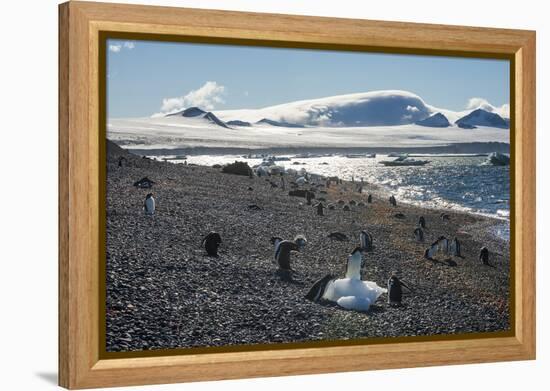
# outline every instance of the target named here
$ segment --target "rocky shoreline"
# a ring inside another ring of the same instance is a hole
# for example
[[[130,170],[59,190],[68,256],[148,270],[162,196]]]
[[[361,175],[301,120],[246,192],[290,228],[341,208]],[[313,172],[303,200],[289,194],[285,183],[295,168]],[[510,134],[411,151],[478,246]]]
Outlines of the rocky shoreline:
[[[490,227],[501,222],[487,217],[448,211],[449,220],[441,220],[440,211],[399,203],[393,208],[375,186],[367,184],[360,195],[350,183],[318,189],[316,195],[336,204],[336,200],[366,202],[367,193],[375,194],[373,203],[362,206],[352,206],[350,212],[343,211],[341,205],[321,216],[302,198],[289,196],[288,191],[272,185],[264,178],[223,174],[219,168],[175,164],[144,159],[109,143],[107,158],[107,190],[106,337],[107,352],[365,338],[449,334],[509,330],[510,260],[509,243],[489,234]],[[373,236],[374,248],[364,256],[363,278],[384,286],[392,272],[397,272],[415,291],[405,294],[402,307],[388,307],[385,294],[365,313],[344,310],[336,306],[312,303],[304,297],[314,282],[328,273],[343,276],[347,256],[359,241],[359,232],[364,228]],[[292,281],[283,280],[277,273],[270,238],[277,235],[290,240],[300,233],[309,240],[304,251],[293,256],[292,265],[296,272]],[[423,258],[424,249],[440,235],[460,238],[464,258],[453,257],[455,265],[440,256],[432,262]],[[209,257],[200,246],[201,239],[210,231],[219,231],[223,241],[218,258]],[[143,214],[143,201],[148,192],[154,193],[158,209],[153,217]],[[414,241],[413,231],[420,215],[426,217],[425,243]],[[490,250],[492,267],[484,266],[477,258],[482,245]],[[146,176],[155,182],[152,189],[138,189],[132,183]],[[329,240],[328,234],[337,231],[346,234],[350,241]],[[121,155],[126,157],[121,167],[117,164]],[[399,211],[405,218],[394,217]]]

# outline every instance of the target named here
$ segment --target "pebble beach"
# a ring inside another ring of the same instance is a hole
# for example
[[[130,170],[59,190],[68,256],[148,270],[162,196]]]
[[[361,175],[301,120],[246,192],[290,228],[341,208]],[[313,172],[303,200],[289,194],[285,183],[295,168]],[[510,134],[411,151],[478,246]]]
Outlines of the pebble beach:
[[[364,183],[361,194],[351,182],[316,188],[313,205],[321,198],[336,205],[322,216],[301,197],[289,196],[289,187],[272,186],[269,178],[225,174],[218,168],[161,162],[132,155],[109,141],[107,154],[106,305],[106,333],[107,353],[164,349],[394,337],[507,331],[510,326],[510,243],[491,233],[500,222],[494,218],[455,211],[444,211],[450,218],[441,220],[442,210],[419,207],[397,201],[397,206],[390,206],[387,195],[375,184]],[[405,292],[402,306],[390,306],[384,293],[367,312],[348,311],[335,305],[309,302],[305,296],[315,281],[329,273],[343,277],[348,254],[358,245],[360,230],[366,230],[373,236],[373,249],[365,254],[361,277],[384,287],[392,273],[397,273],[413,290]],[[292,240],[296,235],[304,235],[308,241],[303,251],[292,254],[293,277],[290,281],[278,275],[270,238],[274,236]],[[460,239],[463,257],[437,255],[434,260],[424,259],[424,250],[441,235]],[[218,257],[210,257],[200,245],[203,237],[210,231],[218,232],[222,239]],[[147,193],[154,193],[157,210],[153,216],[146,216],[142,206]],[[424,216],[426,225],[424,242],[415,241],[413,233],[420,216]],[[491,266],[483,265],[477,257],[482,246],[489,248]],[[144,176],[155,182],[151,189],[141,189],[132,185]],[[328,238],[331,232],[342,232],[349,240],[339,241]],[[345,212],[338,200],[356,202]],[[117,163],[122,155],[125,159],[121,168]],[[367,203],[368,194],[373,194],[373,203]]]

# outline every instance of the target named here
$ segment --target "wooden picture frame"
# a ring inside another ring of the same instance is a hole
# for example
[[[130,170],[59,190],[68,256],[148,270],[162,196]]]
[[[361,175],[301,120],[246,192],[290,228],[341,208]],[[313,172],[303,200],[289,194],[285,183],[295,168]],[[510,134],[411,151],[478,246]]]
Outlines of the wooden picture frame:
[[[530,31],[282,15],[82,2],[70,2],[59,5],[59,384],[69,389],[303,374],[534,359],[535,355],[535,32]],[[102,244],[100,239],[103,234],[101,189],[103,176],[104,147],[102,137],[100,96],[105,76],[98,65],[104,53],[101,38],[104,32],[123,34],[149,35],[156,38],[196,42],[229,41],[238,44],[256,44],[265,46],[326,48],[361,51],[508,58],[512,65],[511,138],[513,175],[511,181],[515,202],[512,209],[512,239],[511,243],[513,291],[512,332],[504,336],[469,339],[456,338],[397,340],[362,344],[321,347],[311,346],[254,351],[211,352],[183,355],[113,358],[103,358],[100,351],[102,318],[100,303],[103,297],[100,287]]]

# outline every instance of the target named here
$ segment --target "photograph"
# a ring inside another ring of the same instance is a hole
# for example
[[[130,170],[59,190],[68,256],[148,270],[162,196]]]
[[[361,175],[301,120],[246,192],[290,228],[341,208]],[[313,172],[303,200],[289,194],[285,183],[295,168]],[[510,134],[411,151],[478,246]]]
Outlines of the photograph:
[[[107,37],[104,47],[105,97],[104,163],[105,242],[103,327],[105,353],[162,352],[194,353],[198,349],[270,349],[280,346],[316,346],[499,336],[513,332],[514,284],[510,245],[513,241],[513,198],[514,165],[510,115],[513,107],[511,60],[503,58],[338,50],[114,38]]]

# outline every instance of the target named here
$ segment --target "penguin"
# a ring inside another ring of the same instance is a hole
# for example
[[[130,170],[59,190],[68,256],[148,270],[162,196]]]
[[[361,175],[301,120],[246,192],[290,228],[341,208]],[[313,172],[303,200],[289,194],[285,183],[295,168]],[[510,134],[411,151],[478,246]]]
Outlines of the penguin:
[[[419,227],[414,230],[414,234],[415,240],[419,242],[423,242],[424,240],[424,235],[423,230]]]
[[[202,240],[201,245],[203,245],[208,255],[213,256],[218,256],[218,248],[219,246],[222,242],[221,236],[216,232],[212,231]]]
[[[324,210],[326,207],[321,203],[323,202],[319,202],[316,206],[317,211],[317,215],[322,216],[324,216]]]
[[[361,247],[363,251],[368,251],[372,250],[373,242],[372,236],[367,231],[363,230],[360,233],[360,247]]]
[[[248,190],[249,191],[253,191],[253,188],[252,187],[248,187],[247,191]]]
[[[396,199],[392,194],[389,199],[390,204],[395,207],[396,205],[397,207]]]
[[[397,213],[396,213],[393,215],[395,218],[402,219],[406,217],[403,213],[399,212]]]
[[[316,281],[310,289],[306,295],[305,298],[315,303],[320,301],[328,285],[336,279],[332,274],[327,274],[322,278]]]
[[[433,258],[436,254],[438,250],[439,246],[438,245],[438,241],[432,243],[430,247],[425,250],[424,254],[424,258],[429,260],[433,260]]]
[[[124,167],[126,165],[127,161],[127,160],[124,156],[120,156],[118,160],[118,167]]]
[[[344,205],[345,203],[345,201],[340,199],[336,202],[340,205]]]
[[[300,246],[293,241],[288,240],[284,240],[279,242],[276,246],[275,252],[274,256],[280,270],[285,271],[292,271],[290,264],[290,257],[291,251],[300,251]]]
[[[346,265],[345,278],[361,280],[361,266],[363,257],[362,248],[357,246],[348,257]]]
[[[361,201],[362,202],[360,202],[356,205],[360,207],[364,207],[367,205],[365,203]]]
[[[150,194],[147,194],[144,202],[144,208],[145,214],[149,215],[153,215],[155,212],[155,200],[152,193],[148,193]]]
[[[420,228],[424,229],[426,224],[424,216],[420,216],[419,218],[418,225]]]
[[[367,200],[368,203],[372,203],[372,196],[373,195],[369,194]]]
[[[480,250],[479,256],[479,260],[485,265],[486,265],[490,266],[489,259],[489,250],[486,248],[488,247],[482,247]]]
[[[307,202],[307,205],[311,205],[311,200],[315,198],[315,194],[313,192],[309,191],[306,190],[306,194],[305,194]]]
[[[350,206],[355,206],[357,204],[355,200],[350,200],[349,203]]]
[[[328,235],[328,236],[331,240],[332,239],[340,241],[344,241],[348,240],[347,236],[345,234],[338,232],[333,232]]]
[[[402,301],[402,293],[403,295],[402,287],[406,288],[410,291],[412,291],[410,287],[407,285],[394,274],[388,279],[387,285],[388,295],[388,304],[393,305],[401,305]]]
[[[450,216],[449,215],[445,213],[441,213],[440,216],[441,220],[450,220]]]
[[[451,255],[455,256],[462,257],[461,250],[461,244],[457,238],[455,237],[451,243],[450,245],[450,249]]]
[[[448,239],[444,236],[440,236],[437,241],[438,247],[438,249],[447,255],[449,252],[449,243]]]
[[[351,211],[351,209],[349,205],[344,205],[342,209],[344,211]]]

